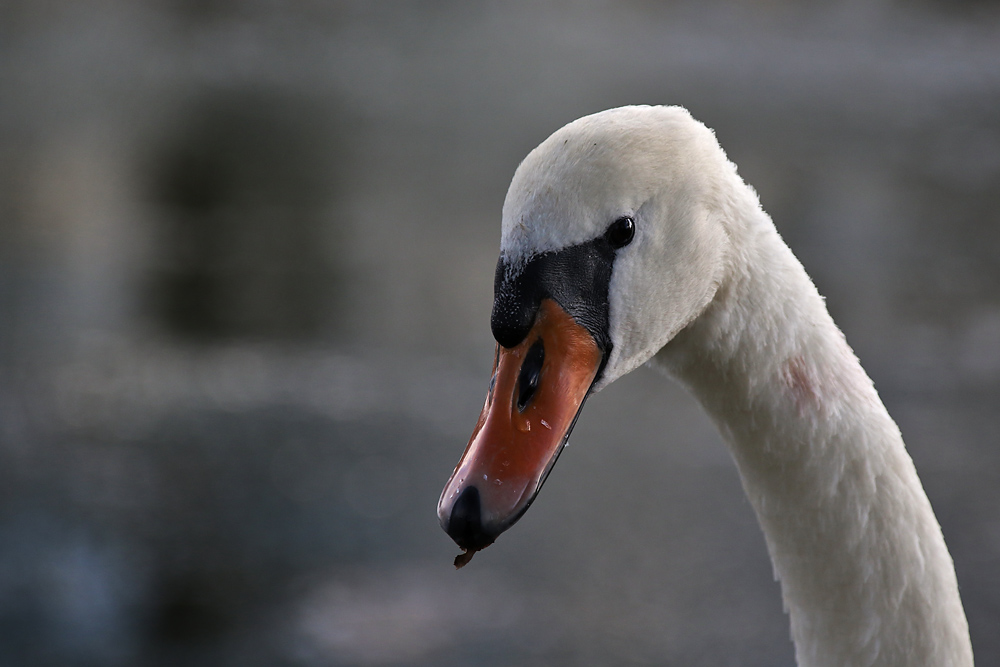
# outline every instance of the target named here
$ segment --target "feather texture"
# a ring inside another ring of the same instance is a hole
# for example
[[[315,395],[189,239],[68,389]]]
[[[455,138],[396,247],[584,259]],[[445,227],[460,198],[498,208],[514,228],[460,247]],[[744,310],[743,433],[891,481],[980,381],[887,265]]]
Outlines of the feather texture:
[[[801,264],[780,237],[753,190],[744,183],[710,131],[679,107],[624,107],[582,118],[559,130],[526,157],[515,174],[503,209],[502,252],[513,264],[596,237],[613,220],[625,215],[635,219],[635,241],[616,256],[609,292],[611,354],[597,390],[649,360],[689,388],[720,428],[739,470],[743,485],[762,527],[790,620],[800,666],[972,666],[972,651],[951,557],[898,429]]]

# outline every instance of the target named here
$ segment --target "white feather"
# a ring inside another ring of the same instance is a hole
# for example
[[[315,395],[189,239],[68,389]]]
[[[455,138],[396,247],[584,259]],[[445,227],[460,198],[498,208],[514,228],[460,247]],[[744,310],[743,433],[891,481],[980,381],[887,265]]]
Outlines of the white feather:
[[[898,430],[804,270],[710,132],[680,107],[623,107],[582,118],[557,131],[524,159],[516,172],[503,208],[502,253],[516,265],[534,255],[593,239],[622,214],[635,217],[636,239],[617,254],[610,287],[610,332],[613,346],[601,387],[649,360],[685,384],[706,408],[725,437],[765,535],[790,621],[800,666],[972,666],[971,645],[950,554]]]

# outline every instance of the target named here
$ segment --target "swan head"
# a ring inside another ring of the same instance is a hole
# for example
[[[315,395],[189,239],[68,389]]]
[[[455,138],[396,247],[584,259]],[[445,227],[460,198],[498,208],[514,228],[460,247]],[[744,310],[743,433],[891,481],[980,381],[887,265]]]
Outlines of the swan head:
[[[623,107],[581,118],[555,132],[524,159],[515,173],[503,206],[501,250],[496,270],[494,304],[491,325],[497,345],[489,393],[469,445],[442,493],[437,510],[442,527],[466,552],[466,557],[490,544],[527,510],[563,447],[587,397],[648,360],[703,311],[714,296],[723,277],[729,243],[724,214],[739,179],[710,131],[679,107]]]

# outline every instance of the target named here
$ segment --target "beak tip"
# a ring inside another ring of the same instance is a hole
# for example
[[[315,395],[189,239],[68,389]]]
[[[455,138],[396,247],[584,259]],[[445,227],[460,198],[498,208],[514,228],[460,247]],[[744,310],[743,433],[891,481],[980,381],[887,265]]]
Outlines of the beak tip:
[[[477,487],[469,485],[462,491],[452,505],[449,513],[445,507],[439,513],[439,518],[445,530],[458,546],[469,551],[478,551],[493,543],[498,533],[491,530],[484,524],[482,517],[480,494]]]

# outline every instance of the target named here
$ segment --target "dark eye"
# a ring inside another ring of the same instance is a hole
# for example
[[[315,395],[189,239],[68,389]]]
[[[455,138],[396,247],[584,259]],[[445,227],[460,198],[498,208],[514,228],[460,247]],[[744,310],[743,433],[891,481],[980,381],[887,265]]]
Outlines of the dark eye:
[[[612,248],[617,249],[624,247],[630,243],[634,237],[635,227],[633,218],[625,216],[618,219],[610,225],[606,232],[605,236]]]

